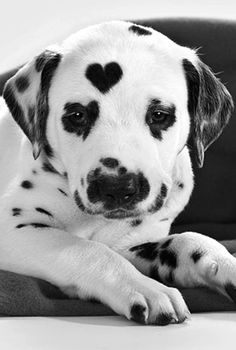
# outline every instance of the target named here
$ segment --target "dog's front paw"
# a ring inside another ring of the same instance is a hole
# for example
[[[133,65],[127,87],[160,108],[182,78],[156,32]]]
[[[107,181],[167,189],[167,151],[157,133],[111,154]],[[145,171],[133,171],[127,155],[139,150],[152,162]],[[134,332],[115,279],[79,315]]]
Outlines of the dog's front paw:
[[[127,297],[126,304],[127,302],[127,309],[125,313],[127,318],[143,324],[167,325],[171,323],[182,323],[191,315],[186,305],[180,292],[176,289],[167,287],[145,276],[140,279],[141,280],[135,281]]]

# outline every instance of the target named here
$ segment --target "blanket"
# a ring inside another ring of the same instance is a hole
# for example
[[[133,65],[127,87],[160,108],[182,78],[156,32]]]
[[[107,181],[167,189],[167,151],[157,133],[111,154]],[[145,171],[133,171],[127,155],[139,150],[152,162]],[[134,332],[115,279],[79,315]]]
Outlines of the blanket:
[[[107,306],[100,303],[87,301],[79,299],[70,299],[55,286],[43,280],[14,273],[0,270],[0,315],[3,316],[102,316],[115,315],[115,312]],[[222,295],[207,288],[187,288],[180,290],[189,308],[192,313],[200,312],[225,311],[236,311],[236,290],[232,290],[230,294],[234,301],[229,299]],[[236,240],[222,242],[232,254],[236,251]]]

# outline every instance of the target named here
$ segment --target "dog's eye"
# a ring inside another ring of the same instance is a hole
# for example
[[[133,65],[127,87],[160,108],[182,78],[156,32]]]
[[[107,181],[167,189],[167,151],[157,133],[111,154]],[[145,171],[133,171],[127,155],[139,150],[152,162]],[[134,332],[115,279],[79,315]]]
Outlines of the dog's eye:
[[[80,112],[71,112],[73,113],[68,113],[66,116],[66,118],[71,125],[72,126],[76,128],[85,126],[87,123],[86,113]]]
[[[176,120],[175,113],[175,106],[173,105],[166,106],[161,104],[160,100],[154,99],[153,99],[149,105],[146,112],[145,121],[149,128],[152,135],[156,138],[161,140],[162,138],[162,131],[165,131],[174,124]]]
[[[161,124],[162,123],[166,121],[170,115],[167,111],[157,110],[158,111],[154,111],[149,117],[149,125]]]

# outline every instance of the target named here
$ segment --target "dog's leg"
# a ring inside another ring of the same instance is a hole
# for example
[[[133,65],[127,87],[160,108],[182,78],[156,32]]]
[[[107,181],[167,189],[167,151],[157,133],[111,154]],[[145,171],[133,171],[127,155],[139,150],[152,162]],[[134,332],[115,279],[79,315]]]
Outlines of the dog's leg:
[[[127,260],[103,244],[78,238],[64,231],[38,223],[39,224],[19,225],[13,230],[4,233],[1,227],[0,244],[0,269],[11,271],[44,279],[56,285],[69,294],[84,298],[95,298],[110,306],[114,311],[138,322],[147,323],[166,324],[177,321],[184,321],[188,314],[188,310],[182,297],[179,292],[143,275]]]
[[[206,286],[217,290],[225,295],[229,296],[236,302],[236,258],[230,254],[224,246],[213,239],[198,233],[190,232],[186,232],[181,234],[175,234],[163,239],[158,242],[150,242],[131,247],[124,255],[141,271],[147,275],[157,280],[172,286],[179,287],[185,287]]]

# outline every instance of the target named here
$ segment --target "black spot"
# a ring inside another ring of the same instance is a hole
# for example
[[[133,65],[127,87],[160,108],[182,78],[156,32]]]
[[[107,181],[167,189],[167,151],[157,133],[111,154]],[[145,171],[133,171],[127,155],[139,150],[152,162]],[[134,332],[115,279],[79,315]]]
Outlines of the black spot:
[[[28,138],[32,141],[32,136],[27,125],[27,123],[25,119],[24,113],[22,109],[18,103],[10,84],[11,83],[6,83],[3,93],[3,96],[12,115],[14,119],[19,125]]]
[[[25,189],[29,189],[33,188],[33,183],[32,182],[28,180],[24,180],[21,184],[21,187]]]
[[[236,286],[235,286],[230,282],[229,282],[225,284],[225,289],[227,293],[234,302],[235,304],[236,302]]]
[[[148,212],[153,213],[158,212],[156,211],[160,210],[163,205],[164,202],[162,198],[161,199],[159,195],[158,195],[154,203],[148,210]]]
[[[44,151],[47,156],[47,157],[51,158],[55,155],[54,154],[53,150],[51,146],[48,142],[47,140],[46,143],[44,145]]]
[[[18,91],[19,92],[21,93],[25,91],[29,86],[30,85],[29,80],[26,76],[19,76],[19,77],[15,79],[15,84]]]
[[[173,320],[174,319],[172,314],[165,313],[161,313],[157,316],[155,324],[162,326],[164,326],[170,324]]]
[[[78,192],[77,189],[74,193],[74,198],[77,205],[81,211],[86,211],[86,209],[82,202],[81,197],[80,197]]]
[[[156,138],[161,141],[163,137],[163,131],[165,131],[171,127],[175,122],[176,120],[175,112],[176,108],[172,103],[170,106],[163,106],[160,100],[156,99],[152,99],[147,109],[145,120],[147,125],[149,126],[152,136]],[[162,118],[160,118],[159,113],[161,111]]]
[[[35,176],[37,173],[38,172],[34,169],[33,168],[32,172]]]
[[[170,220],[167,218],[162,218],[164,219],[160,219],[160,222],[166,221]]]
[[[15,227],[18,228],[22,228],[28,225],[24,224],[19,224]]]
[[[35,68],[37,72],[40,72],[43,68],[45,64],[45,63],[47,60],[47,51],[46,51],[42,53],[38,56],[37,57],[35,61]]]
[[[21,228],[29,226],[31,226],[35,228],[45,228],[50,227],[49,225],[42,223],[30,223],[26,224],[20,224],[15,227],[17,228]]]
[[[146,243],[132,247],[129,250],[132,252],[136,252],[136,256],[147,260],[152,261],[156,259],[158,254],[158,246],[159,246],[158,242],[148,242]]]
[[[103,68],[101,64],[97,63],[92,64],[87,67],[86,74],[86,78],[101,92],[105,94],[106,93],[115,85],[119,82],[123,74],[122,70],[119,64],[115,62],[111,62],[107,64]]]
[[[136,195],[136,203],[141,201],[147,198],[148,195],[150,190],[150,186],[148,181],[147,179],[142,172],[139,172],[137,176],[137,181],[139,184],[139,193],[137,197]]]
[[[193,252],[190,257],[191,257],[191,259],[195,262],[193,263],[197,263],[204,254],[204,252],[200,250],[197,250]]]
[[[109,158],[106,158],[100,159],[100,162],[106,167],[110,168],[114,168],[118,167],[119,163],[119,161],[117,159],[108,157]]]
[[[67,193],[62,190],[63,189],[58,188],[58,191],[64,195],[64,196],[68,196]]]
[[[32,123],[30,124],[34,123],[35,112],[35,108],[34,106],[30,106],[29,108],[28,106],[28,117],[29,123]]]
[[[127,168],[125,167],[120,167],[118,170],[118,175],[123,175],[127,173]]]
[[[174,273],[172,269],[171,271],[168,271],[170,272],[166,275],[165,279],[167,283],[172,284],[174,283]]]
[[[49,172],[51,173],[58,174],[60,175],[57,170],[53,167],[51,163],[47,162],[44,162],[42,168],[45,172]]]
[[[183,189],[184,188],[184,184],[182,182],[178,182],[177,184],[180,189]]]
[[[138,323],[145,324],[145,315],[146,307],[137,303],[133,304],[130,311],[131,317],[131,319]]]
[[[35,210],[43,214],[47,215],[51,217],[53,217],[53,215],[51,213],[44,209],[40,207],[36,207]]]
[[[188,91],[188,110],[191,118],[194,114],[195,114],[198,102],[199,93],[200,81],[199,73],[198,72],[194,66],[189,60],[185,59],[183,61],[183,65],[184,71],[186,75]],[[193,126],[192,124],[191,127]]]
[[[65,104],[64,108],[65,112],[62,117],[62,122],[64,130],[70,133],[74,133],[78,136],[82,136],[84,141],[86,139],[93,127],[99,115],[99,106],[97,101],[90,101],[87,106],[84,106],[79,103],[73,103],[69,102]],[[77,114],[82,114],[82,122],[78,124],[78,120]]]
[[[49,112],[49,91],[51,84],[52,79],[54,75],[55,71],[59,64],[62,57],[59,53],[47,51],[47,57],[46,62],[42,70],[41,76],[40,89],[38,96],[37,111],[37,117],[34,130],[35,130],[34,137],[38,142],[40,148],[48,143],[46,136],[46,128],[47,120]]]
[[[163,281],[160,275],[159,270],[157,266],[152,266],[150,269],[149,273],[149,277],[159,282],[163,282]]]
[[[21,214],[22,209],[18,208],[12,208],[12,216],[20,216]]]
[[[128,30],[133,32],[138,35],[142,36],[143,35],[152,35],[152,32],[144,28],[137,25],[133,25],[131,26],[130,26]]]
[[[42,223],[29,223],[31,224],[27,224],[34,227],[35,228],[46,228],[51,227],[49,225]]]
[[[35,68],[37,72],[43,71],[42,70],[50,58],[51,57],[55,55],[55,52],[49,50],[45,50],[45,51],[41,53],[41,54],[36,57],[35,64]]]
[[[67,180],[68,176],[67,172],[64,172],[63,174],[63,178],[64,176]]]
[[[160,193],[162,198],[165,198],[167,195],[168,190],[166,185],[164,184],[162,184]]]
[[[168,190],[167,186],[164,184],[162,184],[160,191],[160,192],[156,198],[154,202],[148,210],[148,212],[153,213],[157,212],[159,210],[162,208],[164,202],[164,198],[167,196]]]
[[[170,267],[175,268],[177,267],[177,256],[175,252],[171,250],[165,249],[166,250],[161,250],[159,255],[160,261],[162,265],[164,264]]]
[[[142,222],[142,220],[141,219],[138,219],[131,221],[131,226],[134,227],[139,226]]]
[[[171,243],[173,239],[171,238],[167,239],[160,247],[160,249],[164,249],[168,247],[169,247],[169,246]]]

